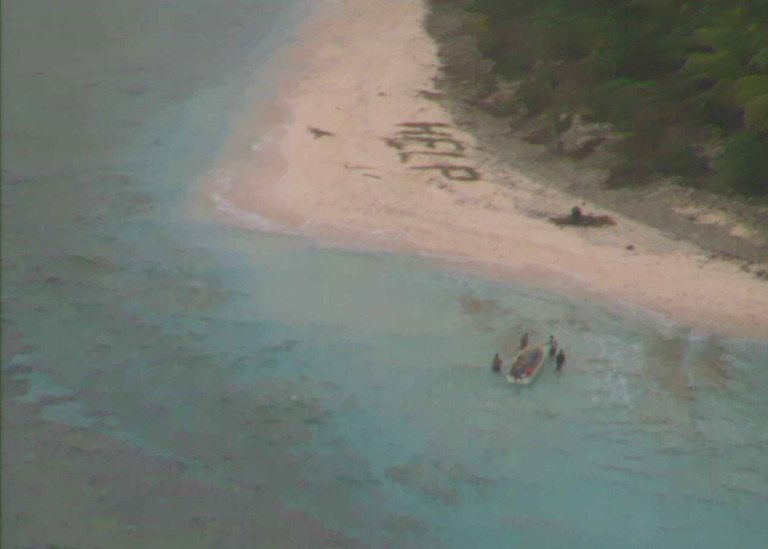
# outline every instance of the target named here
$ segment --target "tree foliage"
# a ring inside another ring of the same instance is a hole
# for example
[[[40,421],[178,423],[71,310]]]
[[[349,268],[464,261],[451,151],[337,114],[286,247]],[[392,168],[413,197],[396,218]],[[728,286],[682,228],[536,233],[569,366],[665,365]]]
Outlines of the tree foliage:
[[[556,121],[578,114],[583,118],[609,123],[625,136],[618,148],[624,164],[619,170],[681,175],[693,182],[708,182],[715,187],[743,193],[768,195],[768,0],[474,0],[466,3],[468,9],[482,16],[475,30],[484,54],[495,62],[495,71],[504,78],[522,81],[517,96],[529,114]],[[721,149],[717,158],[704,158],[702,150]]]

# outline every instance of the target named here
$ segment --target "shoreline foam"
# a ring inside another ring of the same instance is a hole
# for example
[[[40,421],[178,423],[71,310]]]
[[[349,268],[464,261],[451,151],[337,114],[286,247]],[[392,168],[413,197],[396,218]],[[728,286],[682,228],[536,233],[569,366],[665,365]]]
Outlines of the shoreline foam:
[[[234,208],[268,220],[270,230],[304,234],[346,247],[411,252],[453,261],[469,270],[571,292],[629,303],[698,329],[759,337],[768,337],[768,287],[727,262],[710,260],[693,244],[669,239],[658,231],[609,211],[619,225],[605,229],[559,229],[545,219],[568,211],[573,204],[595,211],[579,198],[533,182],[521,173],[495,166],[494,159],[478,149],[474,138],[453,124],[450,113],[427,97],[438,73],[437,48],[422,25],[426,4],[407,0],[341,0],[325,6],[305,25],[304,40],[284,57],[302,67],[285,79],[283,99],[243,120],[222,163],[232,176],[230,189],[207,188],[232,208],[223,215],[231,217]],[[255,119],[267,118],[271,138],[253,151]],[[467,171],[448,174],[438,166],[464,166],[482,174],[476,182],[451,179],[445,175],[472,175]],[[436,123],[425,132],[412,123]],[[310,128],[326,130],[333,135],[315,136]],[[426,155],[429,151],[455,154]]]

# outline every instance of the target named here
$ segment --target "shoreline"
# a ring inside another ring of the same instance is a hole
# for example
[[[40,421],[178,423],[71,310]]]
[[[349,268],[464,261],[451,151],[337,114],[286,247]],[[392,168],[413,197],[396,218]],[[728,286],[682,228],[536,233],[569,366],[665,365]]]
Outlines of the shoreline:
[[[737,265],[712,258],[693,244],[669,238],[657,230],[552,187],[533,181],[522,172],[482,149],[475,137],[454,123],[452,113],[433,98],[439,67],[437,45],[425,30],[426,2],[372,0],[340,1],[321,6],[302,31],[303,40],[280,58],[296,68],[283,81],[283,98],[244,118],[234,133],[228,151],[203,189],[217,204],[225,219],[238,224],[233,212],[252,217],[251,228],[306,235],[347,248],[416,253],[451,262],[464,270],[535,284],[540,287],[628,303],[701,331],[764,338],[768,335],[768,284],[740,271]],[[615,226],[597,229],[556,227],[547,218],[567,213],[574,204],[589,213],[608,214],[618,222]]]

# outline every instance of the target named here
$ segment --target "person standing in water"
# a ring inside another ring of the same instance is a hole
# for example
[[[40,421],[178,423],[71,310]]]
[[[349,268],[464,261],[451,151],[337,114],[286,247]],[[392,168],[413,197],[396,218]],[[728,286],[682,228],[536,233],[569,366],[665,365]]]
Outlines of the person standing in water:
[[[563,349],[560,349],[560,350],[557,355],[556,360],[556,371],[561,371],[566,361],[566,357],[565,353]]]
[[[554,356],[557,350],[557,346],[558,346],[557,342],[553,335],[550,335],[549,346],[549,355],[550,357]]]
[[[523,349],[528,345],[529,341],[529,336],[527,332],[522,336],[520,344],[520,349]]]
[[[492,362],[492,368],[493,372],[500,372],[503,364],[498,352],[496,352]]]

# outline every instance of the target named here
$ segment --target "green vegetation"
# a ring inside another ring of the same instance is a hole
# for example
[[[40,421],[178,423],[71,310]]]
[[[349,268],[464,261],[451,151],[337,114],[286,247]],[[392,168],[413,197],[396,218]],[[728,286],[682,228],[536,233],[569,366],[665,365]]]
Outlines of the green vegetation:
[[[507,80],[520,82],[515,98],[522,111],[549,123],[556,134],[565,131],[576,116],[585,121],[609,123],[615,133],[624,136],[611,145],[621,160],[614,170],[612,181],[618,184],[656,174],[680,175],[687,184],[753,196],[768,195],[768,0],[472,0],[466,7],[478,17],[471,31],[477,34],[483,54],[495,62],[495,73]]]

